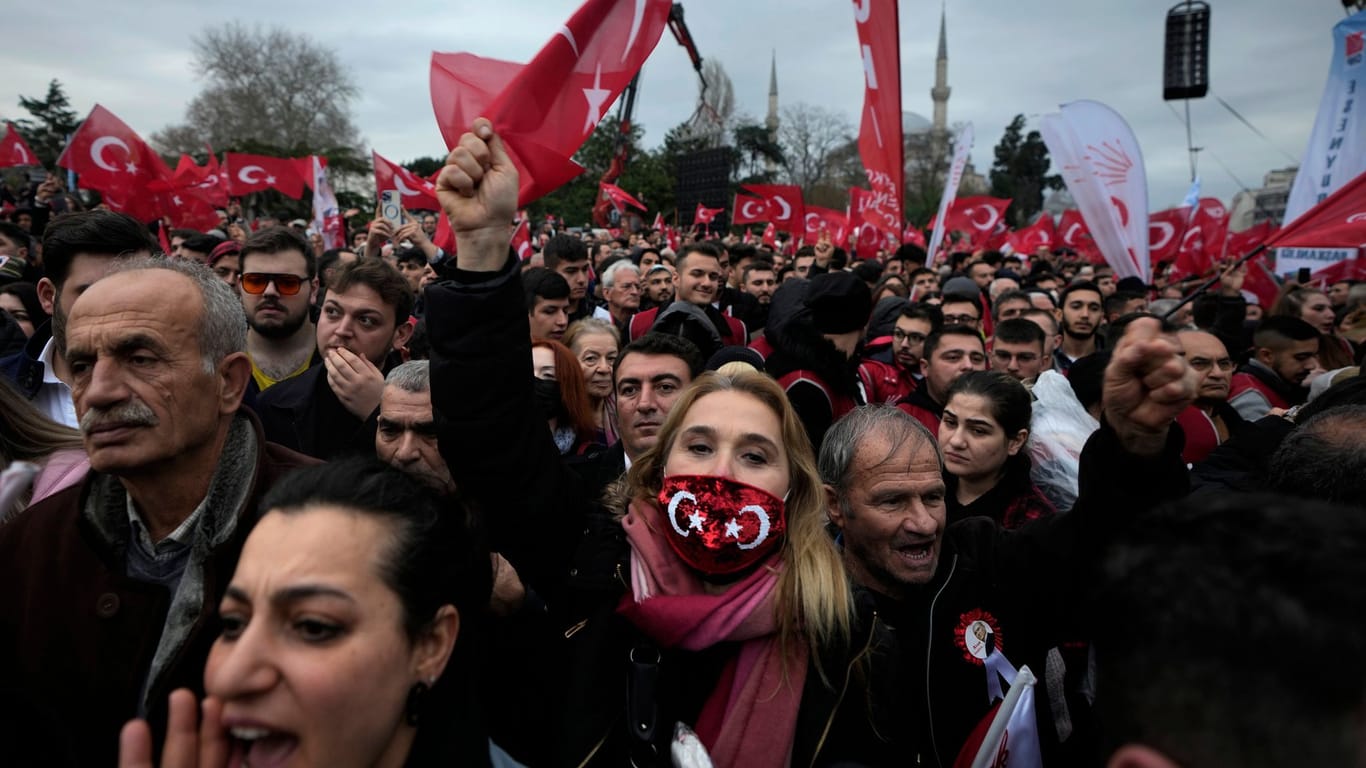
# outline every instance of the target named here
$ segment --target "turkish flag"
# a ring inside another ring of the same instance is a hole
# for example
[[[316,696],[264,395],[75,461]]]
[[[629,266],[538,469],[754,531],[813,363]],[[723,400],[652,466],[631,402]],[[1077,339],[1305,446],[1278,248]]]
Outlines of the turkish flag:
[[[847,240],[848,216],[843,212],[816,206],[805,206],[805,239],[808,243],[818,241],[821,232],[828,233],[833,243],[840,244]]]
[[[36,155],[19,134],[13,123],[7,123],[5,135],[0,141],[0,168],[30,166],[37,166],[41,165]]]
[[[681,237],[679,231],[672,227],[665,227],[665,239],[668,248],[677,252],[681,246]]]
[[[220,225],[215,206],[206,193],[194,185],[179,187],[164,181],[149,184],[149,191],[156,203],[161,215],[169,218],[173,227],[192,229],[203,233]]]
[[[1201,198],[1197,206],[1188,210],[1189,216],[1186,228],[1181,238],[1174,267],[1174,275],[1183,276],[1207,274],[1221,258],[1228,229],[1229,213],[1216,198]]]
[[[902,244],[913,244],[926,249],[927,242],[921,229],[910,222],[906,222],[901,239]]]
[[[399,191],[404,209],[415,210],[441,211],[433,183],[420,177],[402,166],[392,162],[372,150],[372,156],[377,193],[389,190]]]
[[[511,245],[521,260],[525,261],[532,256],[532,250],[529,232],[529,225],[527,220],[524,219],[519,222],[514,231],[511,241]]]
[[[769,221],[768,203],[762,199],[739,194],[735,196],[732,224],[742,224],[763,223]]]
[[[902,235],[902,220],[900,214],[894,214],[886,209],[886,195],[877,191],[851,187],[849,191],[850,202],[849,206],[851,222],[861,222],[881,233],[888,233],[894,238]],[[866,237],[864,243],[870,242]]]
[[[1268,247],[1308,247],[1331,248],[1359,247],[1366,244],[1366,173],[1362,173],[1270,237],[1267,243]]]
[[[1191,208],[1182,206],[1149,214],[1149,241],[1150,257],[1153,263],[1165,261],[1170,262],[1176,259],[1190,218]]]
[[[1034,252],[1037,248],[1042,247],[1051,249],[1056,241],[1057,234],[1052,215],[1045,211],[1038,218],[1034,223],[1008,234],[1006,241],[1015,252],[1029,254]]]
[[[1079,210],[1071,209],[1063,211],[1057,227],[1058,240],[1061,245],[1077,251],[1089,253],[1094,250],[1094,243],[1086,224]]]
[[[945,228],[946,232],[959,231],[967,233],[973,243],[983,244],[999,234],[1004,221],[1005,212],[1012,200],[981,196],[956,199],[945,218]]]
[[[305,184],[305,176],[301,175],[298,160],[293,158],[280,158],[248,154],[225,153],[224,164],[228,179],[227,192],[234,197],[273,188],[294,199],[301,197]],[[311,169],[307,177],[311,178]],[[303,158],[310,163],[311,159]]]
[[[743,189],[762,199],[766,205],[767,215],[762,221],[771,221],[786,231],[800,234],[804,229],[804,205],[800,187],[793,185],[742,185]]]
[[[58,166],[68,169],[80,175],[80,185],[84,188],[98,190],[112,196],[120,208],[145,221],[156,217],[143,218],[148,211],[144,208],[146,187],[151,181],[164,181],[170,178],[171,172],[162,159],[128,126],[112,113],[97,104],[73,136],[57,162]]]
[[[172,174],[170,181],[178,186],[189,186],[198,183],[204,179],[205,169],[197,165],[189,155],[182,153],[179,158],[177,165]]]
[[[716,216],[723,212],[724,208],[708,208],[699,202],[696,209],[694,219],[694,224],[710,224],[715,220]]]
[[[600,182],[600,194],[607,199],[611,200],[616,208],[620,211],[626,205],[630,205],[637,208],[642,211],[648,210],[646,206],[633,196],[617,185],[606,182]]]
[[[662,232],[666,226],[665,222],[662,216],[662,212],[657,212],[656,216],[651,226],[653,230]]]
[[[633,78],[660,39],[672,5],[671,0],[587,0],[526,66],[464,54],[433,53],[430,85],[436,118],[448,147],[453,148],[477,116],[490,118],[520,174],[519,206],[539,198],[579,175],[583,169],[570,159],[589,136],[617,96]]]
[[[902,193],[904,185],[904,172],[898,18],[898,0],[860,0],[853,3],[860,55],[865,76],[865,89],[858,142],[859,152],[870,188],[874,194],[874,207],[881,217],[874,222],[882,232],[898,236],[903,216]]]
[[[770,222],[766,227],[762,236],[762,244],[771,248],[776,248],[777,244],[777,231],[776,224]]]

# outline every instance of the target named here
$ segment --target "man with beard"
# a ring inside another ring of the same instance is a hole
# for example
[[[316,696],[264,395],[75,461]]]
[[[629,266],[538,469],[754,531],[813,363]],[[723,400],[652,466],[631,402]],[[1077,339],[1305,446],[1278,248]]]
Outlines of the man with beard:
[[[751,296],[756,300],[756,306],[751,309],[745,326],[752,332],[762,330],[766,325],[771,301],[778,284],[777,277],[773,264],[766,260],[750,260],[743,268],[741,274],[742,290]]]
[[[640,305],[642,311],[668,304],[674,299],[674,270],[670,265],[663,263],[657,263],[648,269],[645,277],[644,294]]]
[[[1198,378],[1196,401],[1179,414],[1177,420],[1186,436],[1183,459],[1191,464],[1203,461],[1213,450],[1247,424],[1228,401],[1232,376],[1235,365],[1224,343],[1211,333],[1200,331],[1182,331],[1177,334],[1187,362]]]
[[[51,322],[36,329],[22,351],[0,361],[0,371],[14,380],[22,392],[42,413],[55,422],[76,428],[78,423],[70,386],[72,376],[64,358],[66,313],[78,297],[97,280],[104,276],[122,259],[153,254],[156,249],[144,226],[126,215],[104,209],[58,216],[45,230],[43,242],[45,276],[38,281],[37,292],[42,308],[52,316]]]
[[[1062,330],[1062,343],[1054,352],[1054,369],[1065,373],[1075,360],[1091,355],[1099,350],[1097,333],[1103,316],[1103,293],[1095,284],[1087,282],[1073,283],[1065,288],[1061,296]]]
[[[945,325],[931,333],[924,342],[920,368],[924,377],[919,388],[896,403],[896,406],[919,421],[933,434],[937,435],[950,387],[965,372],[987,370],[987,359],[984,340],[976,329],[961,325]]]
[[[300,375],[316,362],[315,327],[310,316],[310,308],[318,292],[317,267],[313,252],[301,235],[284,226],[254,232],[241,247],[240,295],[248,326],[247,352],[252,364],[252,383],[247,395],[250,400],[281,381]]]
[[[1271,316],[1262,321],[1253,335],[1253,356],[1232,378],[1229,402],[1245,420],[1254,421],[1266,416],[1272,408],[1286,409],[1305,402],[1308,393],[1304,383],[1311,371],[1318,366],[1319,336],[1317,329],[1305,321],[1295,317]]]

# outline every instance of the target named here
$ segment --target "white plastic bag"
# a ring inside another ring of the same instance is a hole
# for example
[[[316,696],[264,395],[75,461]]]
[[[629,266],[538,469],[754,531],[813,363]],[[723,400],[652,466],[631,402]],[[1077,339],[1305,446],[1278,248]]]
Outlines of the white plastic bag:
[[[1100,425],[1082,406],[1065,377],[1055,371],[1046,371],[1038,377],[1032,392],[1035,397],[1028,448],[1032,464],[1031,475],[1033,482],[1059,511],[1068,511],[1074,505],[1078,492],[1078,475],[1079,457],[1087,439]]]

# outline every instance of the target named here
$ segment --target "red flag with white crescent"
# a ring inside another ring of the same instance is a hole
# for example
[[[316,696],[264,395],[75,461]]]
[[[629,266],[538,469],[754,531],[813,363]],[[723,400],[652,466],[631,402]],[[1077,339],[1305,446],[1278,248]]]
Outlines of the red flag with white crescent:
[[[777,244],[777,225],[771,222],[766,227],[762,236],[762,244],[771,248],[776,248]]]
[[[56,164],[79,174],[81,187],[111,193],[123,200],[141,195],[151,181],[164,181],[170,178],[171,171],[156,153],[123,121],[100,105],[96,105],[74,134]]]
[[[17,131],[13,123],[7,123],[4,137],[0,141],[0,168],[32,166],[41,166],[39,159],[22,137]]]
[[[587,0],[526,66],[463,54],[433,53],[430,85],[435,116],[448,146],[453,148],[477,115],[491,119],[520,174],[519,206],[535,200],[577,176],[583,169],[571,160],[658,43],[671,10],[671,0]]]
[[[435,188],[432,182],[385,158],[372,150],[372,156],[377,193],[390,190],[399,192],[404,207],[409,210],[442,211],[441,207],[437,199]]]
[[[283,158],[230,152],[225,154],[223,164],[228,176],[227,192],[234,197],[273,188],[292,199],[301,198],[306,181],[300,170],[300,160],[308,164],[308,172],[311,177],[311,158]]]
[[[768,204],[764,199],[738,194],[735,197],[732,225],[762,223],[769,221]]]
[[[699,202],[695,211],[694,224],[709,224],[713,222],[720,213],[724,212],[724,208],[708,208]]]
[[[611,200],[618,211],[622,211],[624,206],[629,205],[643,211],[647,210],[647,206],[619,186],[606,182],[600,182],[600,194],[605,198]]]
[[[1151,213],[1149,217],[1149,245],[1150,257],[1154,263],[1174,261],[1179,252],[1181,243],[1190,217],[1190,208],[1184,206]]]
[[[1007,236],[1006,241],[1016,253],[1032,254],[1037,248],[1042,247],[1051,249],[1057,236],[1055,225],[1051,214],[1043,211],[1033,224],[1012,232]]]
[[[907,221],[904,226],[901,240],[902,244],[913,244],[918,246],[922,249],[926,247],[926,240],[923,231],[911,222]]]
[[[1010,204],[1010,199],[993,198],[988,196],[977,196],[966,198],[959,198],[953,202],[945,219],[944,227],[946,231],[960,231],[968,234],[974,244],[984,245],[1000,234],[1005,220],[1005,213]]]
[[[828,233],[833,243],[842,244],[847,239],[848,217],[845,213],[831,209],[815,206],[805,206],[805,241],[812,244],[818,240],[822,232]]]
[[[904,185],[904,152],[902,128],[899,27],[897,0],[854,0],[854,12],[865,84],[864,101],[860,117],[859,151],[879,219],[873,222],[883,231],[898,236],[903,213],[902,192]]]
[[[652,229],[656,231],[663,231],[666,225],[661,212],[657,212],[656,216],[651,226]]]
[[[521,260],[525,261],[532,256],[532,250],[529,231],[529,222],[524,219],[519,222],[514,231],[511,241],[511,245]]]
[[[1362,173],[1344,185],[1334,193],[1305,212],[1269,239],[1268,247],[1334,247],[1338,248],[1366,246],[1366,173]]]
[[[801,188],[794,185],[741,185],[743,189],[762,199],[766,208],[765,217],[755,221],[771,221],[785,231],[800,233],[804,225],[804,206]]]

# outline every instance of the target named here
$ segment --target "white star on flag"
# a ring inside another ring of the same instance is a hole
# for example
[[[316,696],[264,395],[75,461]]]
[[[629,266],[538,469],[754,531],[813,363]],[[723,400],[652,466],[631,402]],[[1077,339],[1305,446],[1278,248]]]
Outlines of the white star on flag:
[[[138,167],[135,163],[130,161],[125,164],[126,172],[136,174],[138,171]]]
[[[688,516],[690,522],[689,528],[701,531],[703,530],[703,526],[704,516],[699,512],[695,512]]]
[[[172,201],[174,205],[178,207],[182,206],[182,202],[181,198],[177,195],[178,196],[173,196]]]
[[[268,184],[272,185],[276,183],[276,178],[273,176],[267,176],[264,181]]]
[[[726,523],[725,530],[725,537],[738,539],[740,538],[741,526],[736,520],[731,520]]]
[[[601,88],[601,65],[599,61],[596,70],[593,88],[586,88],[582,89],[589,106],[583,130],[586,134],[594,129],[601,118],[602,109],[606,100],[611,96],[611,91]]]

